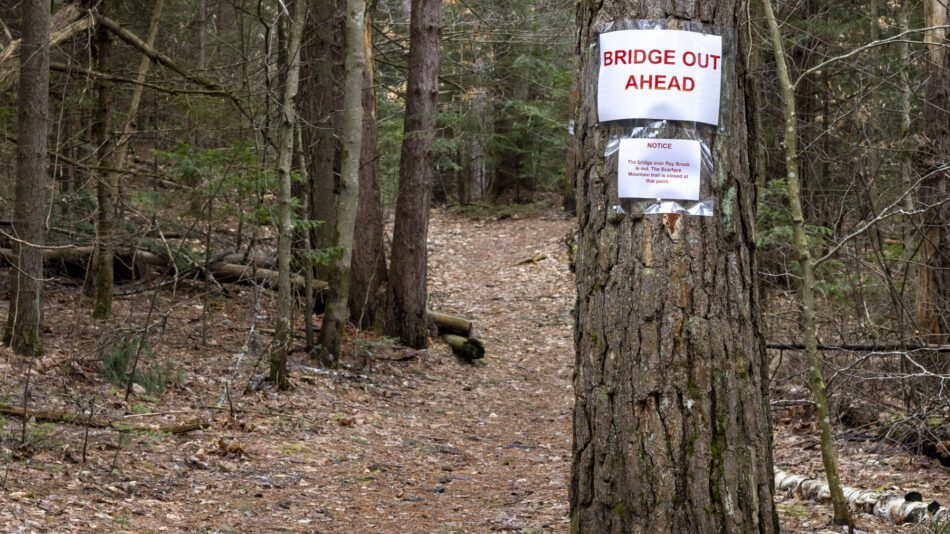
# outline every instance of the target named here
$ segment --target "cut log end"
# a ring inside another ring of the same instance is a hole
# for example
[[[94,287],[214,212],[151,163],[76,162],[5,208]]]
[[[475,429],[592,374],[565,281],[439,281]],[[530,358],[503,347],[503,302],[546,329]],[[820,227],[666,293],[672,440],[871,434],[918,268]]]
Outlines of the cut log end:
[[[470,362],[484,357],[485,351],[483,344],[475,338],[467,338],[451,334],[443,336],[445,340],[451,348],[453,353],[467,361]]]
[[[438,333],[444,335],[450,334],[465,337],[471,337],[473,325],[472,321],[464,318],[433,311],[428,311],[427,314],[428,321],[435,326]]]

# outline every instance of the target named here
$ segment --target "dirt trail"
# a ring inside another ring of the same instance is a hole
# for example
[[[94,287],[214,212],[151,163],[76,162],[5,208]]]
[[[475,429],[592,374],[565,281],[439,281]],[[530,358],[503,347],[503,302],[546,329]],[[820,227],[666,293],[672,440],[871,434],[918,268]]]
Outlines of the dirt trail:
[[[84,441],[81,426],[31,424],[35,444],[23,453],[14,450],[20,422],[8,418],[3,430],[5,470],[0,498],[1,532],[338,532],[343,533],[566,532],[570,437],[573,285],[562,240],[572,223],[554,214],[481,222],[435,211],[431,224],[430,307],[471,317],[487,350],[486,359],[473,366],[460,361],[438,340],[427,351],[415,352],[372,338],[356,339],[351,350],[372,354],[373,370],[367,374],[314,372],[304,354],[294,355],[292,392],[277,394],[266,389],[242,396],[238,393],[255,371],[256,354],[237,358],[251,322],[250,290],[211,299],[213,341],[209,347],[200,342],[201,300],[184,292],[160,299],[159,308],[170,310],[164,336],[156,343],[155,358],[178,362],[186,380],[160,399],[141,398],[123,404],[120,392],[96,376],[95,342],[101,333],[87,317],[84,302],[73,287],[51,291],[49,355],[38,366],[44,371],[34,377],[33,405],[48,409],[76,410],[74,399],[97,395],[99,416],[130,422],[167,424],[197,417],[211,417],[211,428],[178,436],[91,430],[87,465],[77,461]],[[13,400],[22,389],[24,362],[5,351],[0,358],[0,396]],[[121,300],[116,308],[134,324],[145,323],[148,295]],[[227,409],[207,410],[202,407],[219,403],[225,379],[232,383],[236,418],[230,419]],[[68,371],[78,353],[84,379]],[[538,261],[515,265],[528,256]]]

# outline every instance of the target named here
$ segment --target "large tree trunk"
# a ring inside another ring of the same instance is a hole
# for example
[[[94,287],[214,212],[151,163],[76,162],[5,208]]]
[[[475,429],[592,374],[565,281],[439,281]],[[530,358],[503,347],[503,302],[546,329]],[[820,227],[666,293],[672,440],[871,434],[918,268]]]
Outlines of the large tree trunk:
[[[399,337],[404,344],[416,348],[425,348],[427,343],[426,298],[427,230],[431,189],[434,173],[434,144],[438,90],[439,46],[441,19],[441,0],[412,0],[410,28],[409,74],[407,88],[404,134],[400,160],[400,171],[387,302],[386,330],[389,335]]]
[[[275,345],[271,353],[270,364],[270,379],[277,389],[287,389],[287,357],[292,334],[291,324],[293,294],[291,281],[290,262],[293,233],[291,218],[291,173],[296,115],[295,105],[299,83],[300,63],[300,47],[306,9],[306,0],[295,0],[292,4],[292,13],[285,13],[288,28],[286,45],[288,62],[286,75],[284,79],[278,127],[278,231],[278,298],[275,331]]]
[[[946,49],[950,42],[950,32],[943,28],[926,32],[927,53],[925,57],[924,143],[920,147],[920,160],[923,164],[922,174],[928,175],[918,189],[918,201],[925,207],[934,206],[925,213],[922,221],[920,254],[917,270],[918,281],[916,315],[917,328],[927,343],[944,344],[950,339],[950,203],[946,202],[950,191],[950,171],[946,157],[950,152],[950,52]],[[925,0],[925,26],[945,26],[950,20],[950,8],[945,0]]]
[[[578,228],[574,439],[570,493],[571,530],[576,533],[735,532],[776,532],[778,528],[774,504],[765,351],[760,337],[753,239],[755,197],[751,174],[746,103],[746,1],[702,0],[672,4],[651,0],[633,4],[619,0],[605,0],[601,3],[579,3],[582,105],[578,122],[579,160],[577,182]],[[597,26],[618,19],[665,19],[669,18],[714,23],[737,31],[735,88],[724,121],[729,137],[708,133],[717,170],[716,180],[704,175],[702,195],[717,199],[714,217],[657,216],[608,218],[609,206],[617,200],[616,167],[604,164],[605,128],[595,128],[597,65],[588,59],[588,45],[597,38]]]
[[[364,23],[365,0],[347,0],[346,11],[346,47],[344,93],[343,137],[342,141],[343,159],[340,186],[341,191],[337,203],[334,246],[340,249],[340,253],[331,266],[329,296],[318,343],[318,358],[321,364],[327,367],[333,367],[339,364],[340,347],[345,325],[348,320],[349,281],[360,181],[361,150],[363,126],[363,92],[365,69],[364,57],[365,39]]]
[[[380,184],[378,142],[378,125],[376,117],[376,94],[374,85],[371,32],[368,15],[365,36],[365,64],[362,95],[363,119],[359,195],[356,223],[357,232],[353,245],[349,302],[350,319],[357,325],[364,327],[374,324],[384,301],[387,276],[383,234],[383,212],[380,194]]]
[[[311,232],[311,246],[316,250],[323,250],[332,247],[335,227],[335,207],[340,148],[338,138],[341,117],[343,93],[339,82],[343,76],[342,44],[344,12],[342,0],[311,0],[306,32],[307,38],[303,44],[302,55],[300,109],[304,149],[308,166],[310,219],[323,222]],[[317,266],[314,273],[317,278],[326,279],[328,272],[327,266]]]
[[[17,173],[13,222],[13,247],[16,258],[16,270],[12,278],[9,315],[4,340],[9,342],[15,352],[26,355],[42,353],[42,289],[44,228],[48,166],[47,145],[49,86],[49,45],[50,3],[44,0],[25,0],[22,4],[22,42],[19,48],[20,66],[18,111]]]

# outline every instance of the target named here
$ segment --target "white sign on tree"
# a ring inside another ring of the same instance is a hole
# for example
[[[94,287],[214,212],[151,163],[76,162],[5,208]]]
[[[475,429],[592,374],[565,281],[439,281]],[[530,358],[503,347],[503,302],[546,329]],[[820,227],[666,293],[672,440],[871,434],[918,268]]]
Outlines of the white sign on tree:
[[[659,139],[637,139],[620,139],[618,170],[618,193],[620,198],[640,198],[698,200],[700,192],[700,167],[701,163],[700,142],[693,140]]]
[[[600,34],[600,63],[598,83],[598,121],[630,119],[657,119],[691,121],[718,125],[722,71],[722,37],[678,30],[622,30]]]

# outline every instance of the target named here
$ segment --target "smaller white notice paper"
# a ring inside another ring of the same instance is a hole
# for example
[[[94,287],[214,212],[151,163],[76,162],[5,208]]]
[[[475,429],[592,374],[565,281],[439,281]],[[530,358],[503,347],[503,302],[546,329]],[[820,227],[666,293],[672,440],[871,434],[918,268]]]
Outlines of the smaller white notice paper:
[[[619,147],[618,188],[620,198],[677,199],[688,200],[698,200],[700,191],[701,150],[699,141],[691,140],[657,139],[621,139]]]

